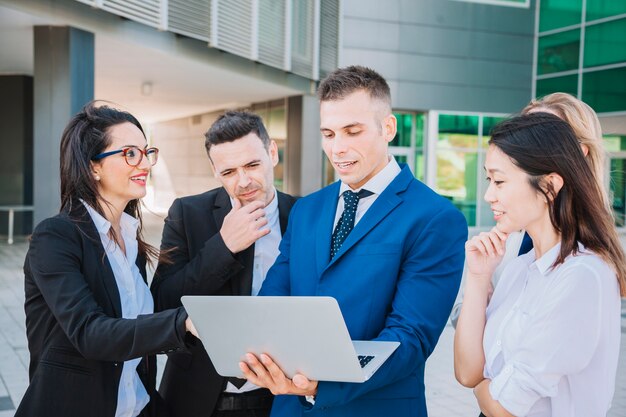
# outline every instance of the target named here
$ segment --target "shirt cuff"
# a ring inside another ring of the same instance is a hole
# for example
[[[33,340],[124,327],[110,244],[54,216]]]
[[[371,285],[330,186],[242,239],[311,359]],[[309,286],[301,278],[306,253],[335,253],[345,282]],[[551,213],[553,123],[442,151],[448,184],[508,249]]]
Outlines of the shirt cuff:
[[[522,415],[526,415],[531,408],[540,397],[537,393],[523,383],[524,377],[523,373],[517,371],[512,364],[507,364],[496,377],[493,378],[489,386],[489,391],[492,398],[497,401],[510,413],[517,416]]]

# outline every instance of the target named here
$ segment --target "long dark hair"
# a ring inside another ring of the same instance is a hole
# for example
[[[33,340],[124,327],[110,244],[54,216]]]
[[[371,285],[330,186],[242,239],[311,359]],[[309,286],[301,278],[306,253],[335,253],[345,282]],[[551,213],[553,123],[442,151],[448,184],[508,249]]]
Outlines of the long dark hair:
[[[99,193],[96,181],[92,172],[91,161],[94,156],[104,151],[110,143],[111,139],[108,132],[111,127],[127,122],[134,125],[145,135],[143,128],[137,119],[129,113],[104,105],[97,106],[97,102],[93,101],[86,104],[79,113],[72,117],[62,135],[60,149],[61,210],[71,213],[72,208],[79,204],[81,199],[105,218],[101,202],[108,204]],[[151,262],[158,258],[158,250],[144,241],[142,233],[142,220],[139,199],[129,201],[124,211],[139,220],[139,225],[137,236],[139,254]],[[111,228],[112,239],[119,243],[119,238]]]
[[[489,144],[495,146],[512,159],[515,165],[527,173],[532,187],[545,196],[548,202],[551,223],[561,236],[560,252],[554,265],[561,264],[570,255],[578,252],[578,242],[601,257],[612,266],[616,273],[622,297],[626,295],[626,259],[611,215],[604,201],[602,191],[594,176],[593,170],[583,153],[576,136],[569,124],[552,114],[538,112],[511,118],[494,127]],[[557,192],[544,180],[545,176],[554,172],[563,178],[563,187]]]

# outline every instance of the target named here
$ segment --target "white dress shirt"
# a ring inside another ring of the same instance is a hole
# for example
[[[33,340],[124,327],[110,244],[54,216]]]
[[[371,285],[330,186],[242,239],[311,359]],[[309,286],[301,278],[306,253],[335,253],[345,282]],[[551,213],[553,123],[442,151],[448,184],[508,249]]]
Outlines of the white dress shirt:
[[[279,246],[282,236],[279,219],[278,198],[276,191],[274,191],[274,197],[268,205],[264,208],[266,217],[268,224],[263,227],[271,229],[270,233],[257,240],[254,244],[254,253],[252,277],[252,286],[251,295],[254,296],[258,295],[263,282],[269,270],[274,263],[279,254]],[[232,393],[240,393],[254,390],[260,388],[248,381],[239,389],[228,381],[225,391]],[[231,198],[231,204],[233,203]]]
[[[483,342],[486,359],[484,376],[492,380],[490,387],[491,396],[515,416],[551,417],[588,417],[605,416],[613,398],[621,332],[619,285],[614,272],[605,261],[579,244],[580,253],[567,257],[564,263],[552,268],[560,250],[559,243],[536,261],[534,250],[511,261],[504,270],[487,309],[487,320]]]
[[[150,314],[154,312],[154,308],[152,296],[135,263],[138,254],[137,231],[139,224],[138,220],[123,212],[120,222],[121,234],[126,250],[125,254],[121,249],[108,235],[111,225],[112,224],[87,204],[83,202],[90,216],[94,222],[115,278],[120,297],[123,318],[134,319],[141,314]],[[118,399],[115,417],[136,417],[148,403],[150,398],[143,385],[136,370],[142,358],[137,358],[124,362],[118,390]]]
[[[354,192],[358,192],[363,189],[368,190],[374,194],[366,197],[360,198],[357,207],[354,226],[356,226],[363,216],[379,196],[396,177],[401,171],[401,169],[393,156],[390,155],[388,164],[378,173],[359,189],[352,189],[346,184],[342,182],[339,191],[339,200],[337,206],[333,230],[335,229],[340,217],[344,210],[344,200],[341,195],[348,189]]]

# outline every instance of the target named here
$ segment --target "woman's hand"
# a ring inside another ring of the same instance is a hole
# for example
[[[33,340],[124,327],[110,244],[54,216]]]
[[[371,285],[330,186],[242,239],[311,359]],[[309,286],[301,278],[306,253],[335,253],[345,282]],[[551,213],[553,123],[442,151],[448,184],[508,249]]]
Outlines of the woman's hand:
[[[185,322],[186,330],[187,331],[197,338],[199,338],[198,332],[197,331],[190,318],[188,317]]]
[[[492,275],[504,256],[506,247],[505,244],[508,234],[501,232],[495,227],[488,232],[483,232],[469,240],[465,244],[468,273],[474,276],[486,279],[490,282]]]

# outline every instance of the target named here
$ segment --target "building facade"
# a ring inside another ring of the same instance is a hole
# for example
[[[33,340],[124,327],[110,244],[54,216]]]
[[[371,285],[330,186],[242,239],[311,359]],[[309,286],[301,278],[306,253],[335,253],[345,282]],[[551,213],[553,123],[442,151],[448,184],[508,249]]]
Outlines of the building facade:
[[[389,150],[398,160],[409,165],[416,177],[452,201],[464,213],[471,229],[487,229],[493,225],[492,213],[482,197],[486,186],[482,169],[491,126],[523,108],[533,97],[560,90],[577,95],[600,113],[610,157],[615,210],[623,214],[626,188],[623,173],[626,157],[623,123],[626,107],[626,7],[624,2],[589,0],[243,0],[0,0],[0,86],[10,86],[12,114],[17,110],[23,117],[8,116],[1,120],[13,137],[2,136],[3,146],[10,146],[19,158],[5,157],[0,204],[35,204],[34,223],[58,210],[58,143],[62,127],[84,102],[93,98],[110,100],[136,114],[146,126],[151,143],[161,149],[160,163],[153,169],[147,204],[156,211],[166,210],[174,197],[201,192],[216,185],[203,146],[203,134],[220,113],[228,109],[249,109],[263,116],[271,136],[279,145],[281,161],[275,172],[278,189],[304,196],[336,179],[321,150],[316,89],[319,80],[336,67],[357,64],[377,69],[389,82],[399,131]],[[25,233],[32,227],[27,212],[19,225]],[[65,60],[62,69],[56,64],[60,55]],[[5,222],[0,216],[0,234]]]

